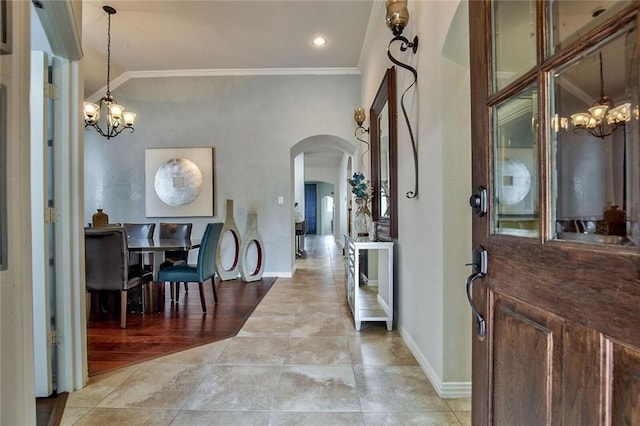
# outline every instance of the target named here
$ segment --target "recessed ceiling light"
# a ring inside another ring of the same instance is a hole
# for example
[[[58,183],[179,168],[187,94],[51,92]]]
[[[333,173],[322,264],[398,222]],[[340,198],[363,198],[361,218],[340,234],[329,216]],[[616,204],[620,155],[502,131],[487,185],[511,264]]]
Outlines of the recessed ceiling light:
[[[318,36],[314,38],[312,42],[313,42],[314,46],[319,47],[323,46],[326,44],[326,40],[325,38],[321,36]]]

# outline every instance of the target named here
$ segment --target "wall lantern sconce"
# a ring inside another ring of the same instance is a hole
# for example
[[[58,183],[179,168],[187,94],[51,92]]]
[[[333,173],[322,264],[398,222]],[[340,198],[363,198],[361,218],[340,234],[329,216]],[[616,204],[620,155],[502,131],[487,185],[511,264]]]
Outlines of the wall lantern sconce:
[[[410,49],[415,54],[418,48],[418,36],[415,36],[411,42],[402,34],[409,21],[409,13],[407,7],[407,0],[386,0],[386,24],[391,30],[394,36],[388,44],[387,54],[391,62],[411,72],[414,78],[413,83],[406,88],[401,97],[401,107],[408,129],[413,151],[415,176],[414,190],[406,193],[407,198],[416,198],[418,194],[418,163],[417,148],[415,139],[409,118],[404,103],[404,97],[408,90],[417,84],[417,73],[416,69],[407,64],[401,62],[394,57],[391,52],[391,45],[400,40],[400,51],[405,52]]]
[[[361,162],[362,170],[366,169],[365,168],[364,161],[364,155],[368,152],[369,148],[369,142],[365,140],[358,136],[359,132],[363,137],[365,133],[369,133],[369,128],[362,127],[362,125],[366,118],[366,114],[365,109],[360,107],[354,110],[354,119],[357,125],[357,127],[354,132],[354,136],[361,142],[367,145],[367,148],[363,152],[361,156]]]
[[[84,102],[83,106],[85,122],[85,128],[92,127],[102,136],[108,139],[118,136],[123,130],[128,129],[132,132],[134,132],[133,126],[136,114],[130,111],[125,111],[124,106],[118,104],[111,94],[110,87],[110,69],[111,47],[111,15],[115,14],[116,10],[112,6],[104,5],[103,10],[108,14],[107,55],[107,86],[106,95],[100,99],[99,104],[88,102]],[[99,126],[100,117],[100,110],[107,109],[105,131]]]
[[[602,53],[599,53],[600,79],[600,97],[588,110],[588,112],[582,112],[571,115],[571,121],[574,127],[574,131],[583,130],[596,137],[603,139],[611,134],[619,127],[624,126],[626,122],[630,120],[631,116],[631,103],[625,103],[615,107],[614,102],[604,94],[604,81],[603,74]]]
[[[365,140],[358,136],[359,132],[363,137],[365,133],[369,133],[369,128],[364,128],[362,125],[366,118],[366,113],[364,108],[356,108],[354,111],[354,119],[358,126],[355,130],[354,135],[359,141],[364,143],[368,145],[369,143]]]

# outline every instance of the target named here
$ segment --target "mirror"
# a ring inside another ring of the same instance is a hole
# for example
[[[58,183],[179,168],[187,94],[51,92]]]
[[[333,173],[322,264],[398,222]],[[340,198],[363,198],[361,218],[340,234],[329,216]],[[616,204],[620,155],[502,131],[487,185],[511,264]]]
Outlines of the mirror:
[[[390,241],[397,236],[397,153],[396,110],[396,90],[395,67],[387,69],[370,110],[371,177],[372,191],[372,218],[377,224],[376,231],[377,241]]]

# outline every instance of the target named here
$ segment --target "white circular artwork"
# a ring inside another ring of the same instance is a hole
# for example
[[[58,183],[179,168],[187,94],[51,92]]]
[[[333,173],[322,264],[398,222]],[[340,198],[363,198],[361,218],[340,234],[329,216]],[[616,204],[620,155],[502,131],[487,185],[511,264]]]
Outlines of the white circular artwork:
[[[531,175],[525,164],[517,160],[506,158],[500,165],[502,181],[498,186],[499,190],[499,194],[498,198],[500,203],[506,205],[514,205],[524,200],[529,193],[531,188]]]
[[[155,173],[154,184],[155,192],[162,202],[170,206],[184,206],[192,203],[197,199],[201,191],[203,184],[203,174],[196,164],[187,159],[181,158],[174,158],[162,164]]]

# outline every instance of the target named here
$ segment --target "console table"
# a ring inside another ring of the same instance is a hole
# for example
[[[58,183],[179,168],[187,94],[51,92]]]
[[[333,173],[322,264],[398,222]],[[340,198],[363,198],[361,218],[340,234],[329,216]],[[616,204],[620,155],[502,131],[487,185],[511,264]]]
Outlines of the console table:
[[[348,303],[354,317],[355,326],[356,330],[360,330],[362,321],[386,321],[387,330],[391,331],[393,326],[393,242],[360,241],[345,235],[345,284]],[[361,256],[367,254],[366,267],[361,263]]]

